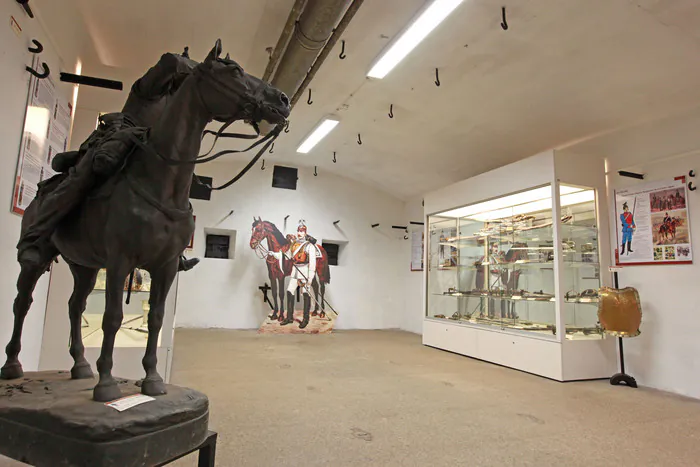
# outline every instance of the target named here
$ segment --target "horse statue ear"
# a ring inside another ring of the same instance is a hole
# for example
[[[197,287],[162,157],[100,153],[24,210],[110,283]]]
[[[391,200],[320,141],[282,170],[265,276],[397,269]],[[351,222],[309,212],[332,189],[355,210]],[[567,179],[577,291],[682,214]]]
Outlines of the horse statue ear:
[[[217,39],[215,44],[214,46],[209,53],[205,60],[209,62],[218,59],[222,51],[222,48],[221,39]]]

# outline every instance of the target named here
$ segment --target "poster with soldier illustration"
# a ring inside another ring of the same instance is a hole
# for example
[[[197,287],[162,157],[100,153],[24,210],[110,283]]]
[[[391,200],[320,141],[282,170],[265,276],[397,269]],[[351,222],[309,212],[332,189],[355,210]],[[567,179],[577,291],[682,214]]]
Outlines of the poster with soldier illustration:
[[[683,176],[673,180],[647,183],[615,191],[615,217],[617,237],[616,259],[617,265],[682,264],[692,263],[692,251],[687,199],[687,191]]]

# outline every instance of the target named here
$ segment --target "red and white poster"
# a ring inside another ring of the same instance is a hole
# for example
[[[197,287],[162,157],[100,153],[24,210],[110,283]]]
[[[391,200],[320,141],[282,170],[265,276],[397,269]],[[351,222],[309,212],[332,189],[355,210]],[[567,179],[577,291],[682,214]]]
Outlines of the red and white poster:
[[[23,215],[26,208],[36,195],[39,183],[55,175],[51,167],[51,163],[56,154],[67,150],[73,109],[71,103],[57,92],[55,83],[51,75],[43,80],[31,76],[25,121],[19,153],[11,211],[18,214]],[[39,70],[39,58],[35,55],[33,59],[33,67]]]
[[[617,265],[687,264],[693,262],[689,216],[687,204],[687,191],[683,177],[678,179],[646,183],[615,191],[615,217],[617,237],[616,259]]]

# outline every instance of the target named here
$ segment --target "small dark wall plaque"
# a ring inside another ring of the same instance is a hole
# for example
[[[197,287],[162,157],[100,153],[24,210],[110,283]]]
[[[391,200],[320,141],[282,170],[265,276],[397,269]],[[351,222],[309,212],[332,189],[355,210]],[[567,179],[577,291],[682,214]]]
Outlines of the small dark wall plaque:
[[[322,246],[326,251],[328,259],[328,264],[334,266],[338,266],[338,260],[340,245],[333,243],[323,242]]]
[[[228,259],[229,257],[230,236],[224,235],[206,234],[206,241],[205,258],[211,258]]]
[[[193,180],[191,185],[190,190],[189,198],[194,199],[207,200],[211,200],[211,190],[205,186],[200,185],[200,184]],[[213,181],[213,177],[197,176],[200,182],[209,186],[212,186]]]
[[[285,189],[296,190],[298,177],[298,169],[296,168],[275,165],[273,171],[272,187]]]

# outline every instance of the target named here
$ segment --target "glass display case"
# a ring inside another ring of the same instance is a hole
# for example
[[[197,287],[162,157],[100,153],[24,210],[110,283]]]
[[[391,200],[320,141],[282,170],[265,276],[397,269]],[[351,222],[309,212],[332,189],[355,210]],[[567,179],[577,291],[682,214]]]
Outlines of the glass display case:
[[[559,203],[553,203],[553,187],[549,184],[500,197],[428,215],[427,242],[427,318],[437,319],[538,335],[544,338],[557,339],[559,325],[563,327],[566,339],[602,339],[602,333],[597,320],[597,291],[601,285],[596,200],[596,191],[591,188],[559,184]],[[554,222],[554,212],[558,212],[559,222]]]

